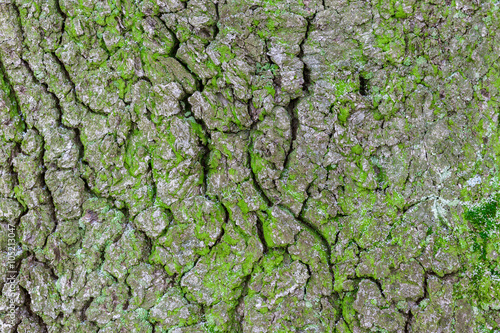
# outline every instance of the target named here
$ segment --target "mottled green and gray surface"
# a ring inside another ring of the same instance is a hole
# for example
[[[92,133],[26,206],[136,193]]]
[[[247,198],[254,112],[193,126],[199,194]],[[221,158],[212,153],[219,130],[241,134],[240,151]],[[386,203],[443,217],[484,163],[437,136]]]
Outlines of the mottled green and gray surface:
[[[0,0],[0,198],[1,260],[6,263],[7,223],[16,223],[19,294],[15,327],[3,332],[498,332],[500,328],[500,172],[499,114],[500,110],[500,2],[489,0],[366,0],[219,0]],[[0,318],[5,323],[7,298],[1,281]]]

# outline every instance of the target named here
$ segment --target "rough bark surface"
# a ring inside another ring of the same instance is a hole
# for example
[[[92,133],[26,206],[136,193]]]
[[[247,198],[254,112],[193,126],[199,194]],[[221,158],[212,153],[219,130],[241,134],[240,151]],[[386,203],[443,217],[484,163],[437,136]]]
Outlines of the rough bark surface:
[[[490,0],[365,0],[220,0],[0,0],[0,257],[7,263],[8,224],[16,224],[16,269],[18,280],[15,326],[8,326],[6,283],[0,299],[0,316],[3,332],[496,332],[500,329],[500,245],[499,202],[500,2]],[[1,280],[9,273],[3,264]]]

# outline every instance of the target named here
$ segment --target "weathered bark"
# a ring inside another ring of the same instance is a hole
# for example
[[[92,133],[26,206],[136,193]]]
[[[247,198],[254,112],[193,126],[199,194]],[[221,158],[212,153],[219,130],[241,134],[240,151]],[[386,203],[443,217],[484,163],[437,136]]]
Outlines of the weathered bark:
[[[500,231],[497,207],[499,198],[500,4],[492,0],[354,1],[139,0],[135,1],[0,0],[0,218],[2,253],[0,313],[4,332],[480,332],[500,329]],[[9,304],[13,301],[15,316],[9,317]],[[19,278],[11,285],[3,280],[12,276]]]

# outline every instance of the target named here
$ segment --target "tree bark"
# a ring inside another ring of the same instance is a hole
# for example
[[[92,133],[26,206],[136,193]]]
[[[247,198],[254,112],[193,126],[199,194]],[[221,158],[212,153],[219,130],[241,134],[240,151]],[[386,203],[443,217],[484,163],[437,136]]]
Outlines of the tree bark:
[[[0,321],[4,332],[470,332],[500,329],[499,192],[500,6],[492,0],[381,1],[313,0],[294,1],[200,0],[75,1],[71,0],[0,0],[0,182],[1,274]]]

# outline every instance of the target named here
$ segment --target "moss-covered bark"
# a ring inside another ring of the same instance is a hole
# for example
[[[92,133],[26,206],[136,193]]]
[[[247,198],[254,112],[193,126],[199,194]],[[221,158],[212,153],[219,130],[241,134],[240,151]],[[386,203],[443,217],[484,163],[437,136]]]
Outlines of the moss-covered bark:
[[[343,0],[214,0],[0,0],[0,214],[1,272],[0,321],[4,332],[495,332],[500,330],[500,178],[500,3],[492,0],[355,1]],[[12,295],[16,295],[14,321],[9,314]],[[15,227],[15,247],[8,232]],[[18,276],[15,284],[6,283],[9,276]]]

